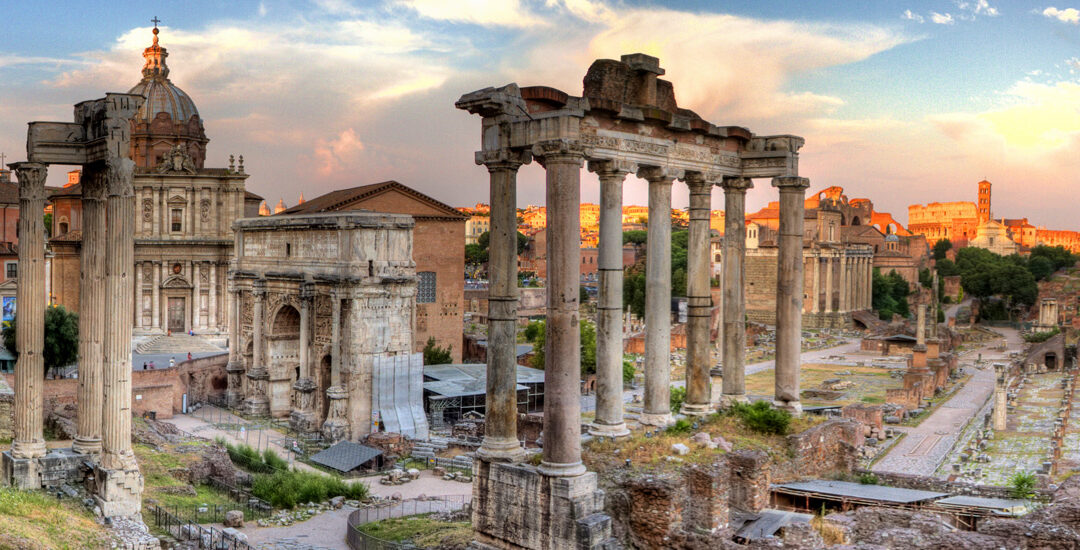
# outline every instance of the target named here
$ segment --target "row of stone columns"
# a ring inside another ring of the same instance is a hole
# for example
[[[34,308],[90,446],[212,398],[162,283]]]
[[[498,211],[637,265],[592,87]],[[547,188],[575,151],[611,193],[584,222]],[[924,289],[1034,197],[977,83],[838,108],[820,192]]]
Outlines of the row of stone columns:
[[[871,307],[872,290],[871,285],[872,258],[860,256],[822,256],[818,258],[810,258],[809,264],[813,268],[810,313],[839,313],[867,309]],[[824,310],[821,306],[821,269],[825,270],[824,301]],[[839,284],[836,289],[838,299],[834,299],[833,272],[839,270]]]

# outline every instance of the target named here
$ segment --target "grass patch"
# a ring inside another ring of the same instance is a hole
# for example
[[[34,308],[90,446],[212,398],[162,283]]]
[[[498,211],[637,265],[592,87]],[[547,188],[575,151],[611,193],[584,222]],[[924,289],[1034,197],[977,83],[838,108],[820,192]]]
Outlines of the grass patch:
[[[310,472],[288,470],[266,475],[257,475],[252,485],[252,494],[268,502],[276,508],[285,508],[290,509],[307,502],[322,502],[337,496],[342,496],[351,500],[363,500],[369,498],[369,489],[363,482],[347,483],[338,478]]]
[[[410,541],[420,548],[429,548],[439,546],[465,545],[473,540],[473,531],[470,522],[449,522],[436,520],[426,516],[399,518],[378,521],[362,525],[359,529],[363,532],[383,540],[398,542]]]
[[[789,412],[774,408],[767,401],[758,401],[752,404],[737,403],[729,409],[728,413],[740,418],[745,425],[754,432],[765,434],[785,435],[789,432],[793,417]]]
[[[30,492],[0,487],[0,549],[26,549],[30,550],[99,548],[106,546],[107,536],[105,530],[96,523],[90,513],[71,502],[65,502],[39,492]]]
[[[886,398],[886,390],[891,387],[896,387],[896,382],[890,377],[887,369],[875,367],[818,363],[806,363],[800,367],[800,388],[804,390],[821,388],[822,383],[826,380],[836,378],[852,382],[854,386],[843,391],[843,396],[833,400],[827,400],[805,396],[801,398],[803,406],[836,405],[845,405],[859,402],[868,403],[884,403]],[[746,390],[748,394],[772,396],[775,388],[775,369],[768,369],[746,376]],[[836,374],[839,372],[850,372],[851,374]]]
[[[170,452],[166,450],[159,451],[145,444],[135,444],[134,451],[144,477],[144,502],[152,500],[160,506],[188,508],[200,505],[236,507],[236,503],[229,498],[228,494],[213,487],[205,485],[192,486],[176,477],[174,471],[181,470],[200,459],[200,454],[193,452]],[[194,495],[190,494],[191,488],[195,491]]]
[[[241,443],[235,445],[227,442],[224,438],[216,438],[217,442],[225,447],[232,462],[237,466],[251,473],[271,473],[288,470],[288,462],[283,459],[270,448],[265,449],[262,453],[249,445]]]

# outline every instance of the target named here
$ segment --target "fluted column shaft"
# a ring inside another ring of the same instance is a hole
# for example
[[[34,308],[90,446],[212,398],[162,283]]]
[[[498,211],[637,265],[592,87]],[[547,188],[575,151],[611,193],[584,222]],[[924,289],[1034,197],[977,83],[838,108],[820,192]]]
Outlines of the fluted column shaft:
[[[598,255],[597,346],[596,360],[597,368],[596,417],[589,431],[595,435],[616,437],[630,434],[624,422],[622,365],[623,361],[623,331],[622,308],[623,278],[622,249],[622,205],[623,183],[630,167],[622,167],[613,161],[589,162],[590,171],[596,172],[600,180],[599,246]]]
[[[332,351],[331,362],[331,387],[341,387],[341,344],[340,340],[341,332],[341,297],[335,292],[331,294],[332,304],[332,316],[331,347]]]
[[[243,364],[240,334],[240,311],[242,300],[241,291],[235,287],[236,282],[231,282],[230,294],[231,298],[228,305],[229,327],[229,360],[226,367],[227,377],[227,389],[226,396],[228,408],[239,408],[244,400],[243,375],[245,368]]]
[[[152,315],[151,324],[152,328],[157,329],[161,327],[160,300],[161,270],[161,264],[157,262],[151,264],[151,268],[153,272],[152,305]],[[84,228],[85,226],[85,213],[84,215]],[[84,229],[84,239],[86,233]]]
[[[543,456],[539,471],[545,475],[566,477],[581,475],[586,471],[581,461],[580,406],[580,364],[579,294],[580,276],[580,172],[583,162],[583,152],[577,143],[565,141],[539,143],[534,149],[534,154],[544,167],[546,172],[547,236],[547,307],[545,363],[545,400]]]
[[[46,452],[43,430],[43,405],[44,365],[43,361],[45,300],[44,291],[44,221],[46,165],[24,162],[11,165],[18,177],[19,209],[19,239],[17,272],[18,282],[16,291],[17,315],[16,346],[18,354],[15,370],[15,395],[13,457],[25,459],[43,456]]]
[[[313,289],[311,283],[306,283],[301,292],[300,309],[299,364],[300,371],[299,376],[300,379],[307,379],[311,378],[311,369],[309,356],[310,338],[311,304],[313,297]]]
[[[746,237],[745,220],[745,201],[746,191],[754,186],[749,178],[737,178],[725,177],[721,184],[725,193],[725,233],[723,243],[722,269],[723,273],[722,289],[723,299],[722,307],[723,343],[722,355],[723,371],[721,405],[727,407],[733,403],[746,401],[745,382],[745,297],[744,290],[745,270],[744,266]]]
[[[266,393],[269,375],[264,363],[265,359],[264,318],[265,314],[266,289],[265,280],[256,280],[253,285],[253,304],[252,339],[253,349],[251,366],[247,373],[248,381],[248,394],[245,400],[245,409],[248,414],[257,416],[269,414],[269,399]]]
[[[824,311],[827,313],[831,313],[836,311],[833,300],[833,286],[834,258],[832,255],[824,257],[825,271],[825,306]]]
[[[780,211],[777,304],[776,360],[774,404],[797,414],[801,412],[799,384],[802,309],[804,201],[805,189],[810,186],[808,179],[797,177],[777,177],[771,183],[780,190]]]
[[[134,285],[131,271],[134,264],[134,193],[133,180],[134,162],[127,158],[111,158],[107,162],[106,234],[104,332],[103,350],[104,354],[103,411],[103,450],[102,467],[112,470],[131,470],[137,468],[131,445],[131,356],[133,297]]]
[[[333,442],[348,438],[349,426],[347,406],[348,392],[342,385],[341,366],[341,338],[342,296],[336,291],[331,291],[332,311],[331,350],[331,375],[330,386],[326,391],[326,399],[330,400],[327,416],[323,423],[322,430],[323,438]]]
[[[523,459],[524,453],[517,436],[516,350],[517,310],[519,296],[517,276],[517,242],[516,175],[522,163],[521,155],[503,151],[501,156],[487,162],[490,196],[488,330],[485,433],[478,455],[484,460],[515,462]]]
[[[845,256],[843,250],[839,259],[840,269],[839,294],[839,306],[838,311],[842,313],[849,310],[850,294],[849,287],[851,279],[849,275],[850,269],[850,260]]]
[[[711,193],[713,183],[706,181],[699,173],[687,173],[686,180],[690,190],[687,280],[688,310],[686,380],[686,398],[681,412],[688,415],[705,415],[710,412],[711,380],[709,373],[711,366],[711,357],[709,343],[709,322],[711,318],[711,305],[710,278],[711,266],[709,250]]]
[[[72,446],[75,451],[86,454],[100,452],[102,448],[103,392],[103,367],[105,326],[106,232],[106,190],[104,176],[100,171],[87,167],[82,178],[82,235],[80,259],[81,274],[80,285],[78,384],[78,408],[77,435]]]
[[[810,264],[813,270],[812,276],[811,313],[819,313],[820,309],[820,258],[816,256],[811,258]]]
[[[643,425],[665,426],[672,422],[670,407],[671,331],[670,321],[671,287],[671,196],[673,177],[661,169],[651,167],[640,170],[638,175],[648,181],[648,212],[646,274],[645,323],[645,371],[644,410],[638,419]]]

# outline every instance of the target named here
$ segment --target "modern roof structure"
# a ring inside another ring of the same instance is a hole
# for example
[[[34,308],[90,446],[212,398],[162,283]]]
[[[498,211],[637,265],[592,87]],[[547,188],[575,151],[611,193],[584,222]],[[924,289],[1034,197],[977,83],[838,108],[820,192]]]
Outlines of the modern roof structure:
[[[813,480],[800,482],[782,484],[774,486],[774,491],[791,495],[809,496],[816,498],[833,498],[856,503],[875,504],[879,503],[905,505],[921,503],[949,496],[945,493],[890,487],[878,485],[826,480]]]
[[[383,451],[350,441],[342,441],[312,456],[311,460],[316,463],[342,472],[349,472],[360,467],[381,455]]]
[[[1028,504],[1025,500],[964,496],[952,496],[935,502],[935,506],[943,509],[963,511],[980,511],[988,515],[993,515],[1007,517],[1022,515],[1028,510]]]
[[[747,541],[758,540],[774,536],[780,529],[794,523],[808,523],[814,517],[810,514],[770,509],[766,509],[750,518],[737,529],[734,537]]]
[[[424,375],[425,381],[423,385],[424,390],[442,397],[455,397],[473,395],[484,395],[486,391],[486,364],[441,364],[441,365],[424,365]],[[536,384],[544,382],[544,371],[517,365],[517,391],[529,389],[524,384]]]

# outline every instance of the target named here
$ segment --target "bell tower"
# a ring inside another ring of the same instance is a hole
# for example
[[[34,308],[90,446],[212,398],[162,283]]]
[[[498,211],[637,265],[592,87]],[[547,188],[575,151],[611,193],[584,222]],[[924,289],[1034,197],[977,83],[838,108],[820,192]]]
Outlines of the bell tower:
[[[989,221],[991,217],[991,181],[983,180],[978,183],[978,199],[977,206],[978,222],[985,223]]]

